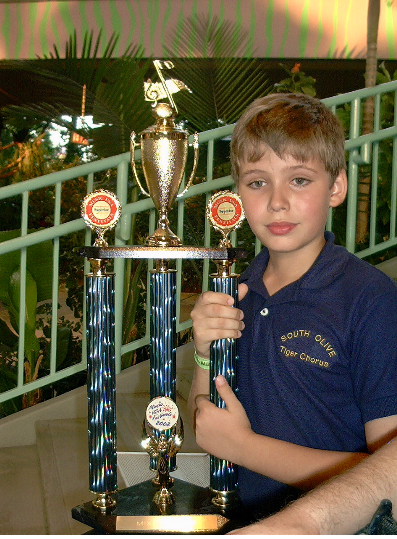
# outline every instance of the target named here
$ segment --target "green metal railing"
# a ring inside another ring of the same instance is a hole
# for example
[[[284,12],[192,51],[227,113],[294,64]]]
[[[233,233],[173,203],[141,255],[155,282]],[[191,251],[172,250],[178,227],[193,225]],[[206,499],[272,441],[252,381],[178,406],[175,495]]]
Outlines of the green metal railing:
[[[116,177],[115,191],[122,205],[122,217],[115,231],[114,243],[119,246],[126,245],[130,240],[132,216],[148,212],[148,234],[154,231],[156,220],[154,207],[150,198],[128,203],[131,190],[129,163],[130,155],[126,153],[15,184],[0,188],[0,200],[21,200],[20,236],[0,243],[0,265],[2,255],[16,251],[20,253],[20,278],[19,341],[17,363],[18,381],[15,387],[0,394],[0,403],[55,382],[86,369],[84,332],[82,336],[82,360],[76,364],[60,370],[56,365],[56,351],[59,290],[60,286],[59,257],[61,253],[60,239],[76,232],[85,230],[85,243],[91,244],[91,234],[81,218],[63,222],[61,209],[63,186],[69,182],[81,177],[85,178],[87,194],[99,186],[97,177],[107,171],[113,171]],[[339,238],[349,251],[362,258],[397,247],[396,223],[397,207],[397,117],[394,113],[397,108],[397,80],[371,89],[362,90],[323,100],[336,113],[349,117],[349,134],[346,141],[348,161],[349,190],[343,228],[343,237]],[[51,303],[52,309],[50,368],[48,374],[28,383],[24,380],[26,287],[27,276],[26,261],[29,247],[51,240],[53,246],[52,287]],[[192,186],[178,201],[173,212],[177,212],[178,220],[176,232],[183,241],[186,221],[189,217],[188,202],[199,196],[208,200],[212,192],[231,187],[233,182],[230,176],[215,177],[214,159],[218,142],[229,138],[233,130],[233,124],[199,134],[201,162],[206,157],[205,180]],[[116,305],[116,371],[120,373],[122,356],[149,344],[148,328],[143,336],[128,342],[122,343],[125,261],[121,259],[114,259],[114,270],[116,277],[115,301]],[[369,168],[371,177],[371,192],[368,242],[363,246],[356,246],[357,187],[361,174],[368,174]],[[34,231],[28,229],[31,193],[51,187],[54,191],[53,225]],[[373,96],[375,101],[374,130],[370,135],[362,135],[362,105],[364,100]],[[202,245],[216,244],[220,238],[211,237],[211,230],[202,211]],[[206,289],[211,264],[207,259],[202,266],[202,290]],[[178,300],[177,315],[177,332],[188,329],[191,324],[190,320],[180,322],[180,301]],[[177,261],[178,277],[178,299],[181,294],[182,261]],[[385,144],[389,150],[390,165],[385,168],[382,160],[385,154]],[[383,203],[382,216],[378,214],[380,203],[379,193],[381,189],[384,200],[386,189],[388,194]],[[336,217],[331,213],[326,227],[333,230]],[[260,243],[251,236],[255,253],[261,249]],[[240,231],[233,233],[232,241],[235,245],[239,240]],[[81,259],[81,264],[89,272],[88,262]],[[141,157],[137,150],[136,161]],[[82,285],[81,294],[85,294]]]

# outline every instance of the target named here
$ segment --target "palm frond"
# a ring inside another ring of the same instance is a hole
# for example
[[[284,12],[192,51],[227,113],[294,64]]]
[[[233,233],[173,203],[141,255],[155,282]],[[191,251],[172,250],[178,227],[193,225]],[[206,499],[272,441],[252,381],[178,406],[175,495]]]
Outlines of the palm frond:
[[[93,133],[94,146],[101,156],[114,155],[128,150],[131,131],[139,132],[154,122],[150,104],[144,100],[143,86],[146,74],[151,64],[150,60],[129,59],[125,58],[114,62],[107,71],[106,78],[99,86],[96,93],[93,113],[95,123],[105,123],[103,127],[95,129]]]
[[[178,43],[178,59],[175,63],[175,74],[192,90],[194,94],[178,93],[175,98],[181,116],[188,121],[188,129],[202,131],[226,124],[234,123],[248,105],[256,98],[266,94],[270,89],[269,82],[255,60],[241,57],[247,47],[248,33],[235,24],[227,21],[221,23],[217,17],[210,19],[204,16],[186,19],[171,32],[167,46],[167,52],[170,56],[173,45]]]
[[[44,67],[45,69],[62,75],[68,77],[72,80],[86,86],[92,91],[100,84],[109,65],[115,61],[114,52],[119,39],[118,35],[114,33],[110,36],[109,40],[104,46],[104,51],[101,53],[102,43],[102,31],[99,31],[94,42],[94,32],[85,32],[81,49],[81,54],[78,56],[78,40],[76,30],[69,38],[68,42],[65,45],[65,52],[62,59],[54,45],[54,53],[43,57]],[[130,44],[123,53],[120,58],[142,57],[143,53],[142,47]]]
[[[235,58],[210,58],[205,60],[184,58],[178,60],[175,69],[177,76],[193,90],[192,94],[180,92],[175,98],[180,115],[189,121],[189,129],[203,131],[222,125],[234,123],[238,119],[242,112],[255,98],[265,95],[269,90],[269,84],[262,71],[257,68],[254,60]]]
[[[24,69],[28,71],[35,80],[42,82],[46,89],[39,101],[24,103],[4,108],[3,115],[8,123],[20,128],[44,122],[53,122],[60,126],[75,130],[73,123],[64,119],[65,114],[74,117],[81,115],[83,89],[85,85],[85,113],[89,115],[93,114],[97,123],[106,123],[109,128],[79,129],[79,133],[94,140],[94,150],[101,156],[113,155],[128,150],[128,141],[131,130],[142,130],[150,120],[150,104],[143,102],[143,80],[150,61],[142,59],[142,48],[131,44],[120,58],[114,58],[113,53],[119,37],[113,34],[101,53],[101,33],[94,39],[93,31],[84,35],[80,56],[79,56],[76,31],[65,45],[64,58],[61,57],[56,47],[48,57],[24,64]],[[109,130],[114,134],[109,139]]]
[[[166,45],[167,52],[170,56],[174,56],[180,57],[184,56],[196,58],[205,58],[228,57],[244,56],[248,41],[249,33],[236,24],[229,21],[225,21],[221,22],[218,17],[200,16],[192,18],[188,18],[183,21],[182,25],[178,25],[170,35]]]

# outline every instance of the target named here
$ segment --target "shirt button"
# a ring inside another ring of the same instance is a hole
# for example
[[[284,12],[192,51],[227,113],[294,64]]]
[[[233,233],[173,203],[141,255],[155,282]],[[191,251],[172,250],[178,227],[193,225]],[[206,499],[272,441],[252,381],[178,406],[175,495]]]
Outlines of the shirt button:
[[[263,316],[267,316],[269,313],[268,307],[267,309],[266,307],[264,308],[260,311],[261,316],[262,315]]]

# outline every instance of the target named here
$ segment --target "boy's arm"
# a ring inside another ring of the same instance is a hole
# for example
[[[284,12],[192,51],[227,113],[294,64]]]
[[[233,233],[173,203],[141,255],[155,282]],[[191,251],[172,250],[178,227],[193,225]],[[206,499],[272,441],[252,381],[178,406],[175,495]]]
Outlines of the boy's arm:
[[[233,307],[234,299],[230,296],[226,294],[213,292],[205,292],[198,299],[191,313],[191,317],[193,322],[193,330],[195,350],[200,357],[207,359],[210,357],[210,346],[212,341],[224,338],[239,338],[244,325],[242,321],[243,315],[242,311]],[[196,398],[200,395],[209,397],[209,371],[199,367],[196,364],[191,387],[188,399],[188,407],[189,415],[194,423],[195,419],[196,405]],[[240,285],[239,290],[239,294],[240,300],[245,295],[248,289],[247,285]]]
[[[187,403],[188,413],[193,425],[195,431],[195,425],[197,406],[196,400],[200,396],[207,398],[209,398],[209,370],[206,370],[196,365],[194,370],[192,382],[189,394]]]
[[[277,535],[281,534],[290,535],[302,534],[307,535],[340,535],[353,534],[368,524],[383,499],[389,499],[397,508],[397,468],[395,464],[397,459],[397,440],[383,447],[360,464],[340,476],[317,488],[298,500],[294,502],[282,511],[266,519],[230,533],[240,535]]]
[[[385,417],[375,419],[366,423],[365,426],[365,433],[368,450],[372,453],[378,449],[397,435],[397,414]]]
[[[354,453],[322,450],[310,448],[265,436],[260,435],[253,432],[243,407],[236,397],[224,378],[220,376],[216,381],[218,393],[226,404],[226,408],[220,409],[203,397],[197,397],[196,432],[196,441],[206,451],[220,458],[228,460],[251,470],[279,481],[305,490],[313,488],[324,481],[350,468],[369,456],[364,453]]]

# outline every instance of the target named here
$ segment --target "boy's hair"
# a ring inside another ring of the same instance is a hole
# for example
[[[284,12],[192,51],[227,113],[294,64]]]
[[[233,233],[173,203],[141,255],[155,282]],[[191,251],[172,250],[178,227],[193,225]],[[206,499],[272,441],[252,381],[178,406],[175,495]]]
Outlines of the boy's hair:
[[[344,144],[344,132],[341,124],[336,116],[319,100],[303,94],[287,94],[277,93],[255,100],[245,111],[236,124],[231,141],[231,152],[232,176],[235,182],[238,183],[241,162],[256,162],[262,157],[266,150],[266,146],[270,147],[280,158],[291,156],[302,163],[312,159],[318,159],[324,164],[325,170],[330,174],[331,186],[340,172],[346,168]]]

